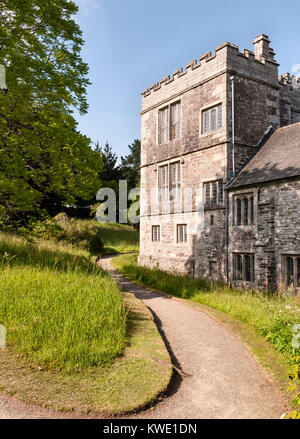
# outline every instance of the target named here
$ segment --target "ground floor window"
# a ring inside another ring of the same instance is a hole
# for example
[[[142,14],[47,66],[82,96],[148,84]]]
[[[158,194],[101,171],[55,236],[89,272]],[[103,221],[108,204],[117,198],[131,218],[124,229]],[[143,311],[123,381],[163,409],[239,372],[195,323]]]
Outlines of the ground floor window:
[[[185,224],[179,224],[181,225],[177,225],[177,243],[180,243],[187,242],[187,225]]]
[[[287,255],[283,256],[283,266],[284,270],[283,271],[285,284],[287,288],[291,287],[300,288],[300,255]]]
[[[233,256],[233,280],[237,281],[254,282],[254,256],[253,254],[241,253],[234,253]]]
[[[152,226],[152,241],[155,242],[159,242],[160,240],[160,226],[156,225],[154,226]]]

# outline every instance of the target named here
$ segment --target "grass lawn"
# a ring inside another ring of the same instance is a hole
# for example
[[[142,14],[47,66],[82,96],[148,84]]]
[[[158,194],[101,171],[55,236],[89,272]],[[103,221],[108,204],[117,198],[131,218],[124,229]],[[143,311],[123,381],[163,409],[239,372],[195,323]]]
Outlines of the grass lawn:
[[[133,410],[150,402],[167,387],[171,374],[170,360],[166,349],[149,312],[143,304],[131,295],[122,293],[118,287],[105,272],[95,266],[89,253],[83,246],[55,240],[37,239],[32,243],[13,235],[0,233],[0,321],[7,329],[7,348],[0,351],[0,389],[9,394],[15,394],[23,399],[57,409],[112,414]],[[155,358],[164,361],[157,364]]]
[[[282,389],[286,390],[288,372],[294,356],[298,354],[292,346],[292,326],[300,322],[300,298],[280,296],[281,298],[265,295],[259,292],[239,291],[220,284],[215,284],[203,279],[193,279],[187,276],[176,276],[157,269],[151,269],[137,265],[137,255],[126,255],[115,258],[114,263],[124,276],[145,286],[162,291],[188,303],[199,307],[225,324],[229,329],[237,334],[248,346],[263,366],[270,370]]]

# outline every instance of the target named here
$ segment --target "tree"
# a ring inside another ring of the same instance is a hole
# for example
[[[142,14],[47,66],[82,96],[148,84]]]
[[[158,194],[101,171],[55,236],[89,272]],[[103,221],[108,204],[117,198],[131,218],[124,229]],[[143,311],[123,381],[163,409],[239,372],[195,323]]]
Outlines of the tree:
[[[98,175],[102,165],[101,156],[91,149],[90,139],[78,132],[73,112],[76,107],[82,115],[87,112],[86,87],[89,83],[87,78],[88,66],[81,60],[80,53],[83,42],[80,28],[73,18],[78,9],[74,2],[67,0],[0,0],[0,63],[6,67],[7,90],[0,92],[0,215],[10,221],[18,219],[25,221],[28,216],[37,215],[44,209],[51,213],[59,209],[62,204],[74,204],[78,198],[88,200],[95,194],[100,185]]]
[[[109,182],[113,181],[118,182],[121,176],[120,168],[117,164],[118,157],[117,154],[113,153],[112,148],[107,140],[103,149],[101,146],[100,147],[98,140],[95,145],[95,151],[101,155],[102,161],[102,169],[99,175],[100,180],[105,182]]]
[[[132,189],[139,185],[140,177],[141,150],[141,143],[139,139],[135,139],[132,144],[133,145],[128,145],[130,152],[127,156],[121,158],[121,173],[123,179],[127,180],[129,189]]]

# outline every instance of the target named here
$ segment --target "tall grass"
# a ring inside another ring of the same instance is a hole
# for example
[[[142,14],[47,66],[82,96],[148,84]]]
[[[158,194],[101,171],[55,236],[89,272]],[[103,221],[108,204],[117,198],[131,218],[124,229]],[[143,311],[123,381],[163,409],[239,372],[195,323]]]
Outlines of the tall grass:
[[[134,229],[130,226],[121,224],[101,223],[103,224],[95,222],[100,230],[100,234],[103,241],[105,253],[116,253],[137,252],[139,249],[139,232]]]
[[[6,234],[0,233],[0,323],[6,327],[8,347],[27,358],[34,366],[65,371],[77,371],[97,365],[108,366],[115,357],[121,354],[126,342],[126,317],[119,288],[115,284],[101,269],[95,267],[90,260],[89,253],[70,244],[42,240],[32,245],[21,238]]]
[[[36,223],[32,235],[39,238],[54,239],[58,242],[62,242],[72,244],[79,248],[84,249],[95,255],[113,253],[137,252],[139,247],[139,232],[130,226],[122,224],[100,223],[95,220],[81,220],[72,218],[69,222],[50,220],[39,223]]]
[[[201,279],[193,279],[187,276],[180,276],[169,274],[163,271],[155,269],[150,269],[146,267],[138,266],[135,254],[126,257],[122,256],[117,258],[115,264],[125,276],[151,288],[157,289],[165,292],[171,295],[187,299],[203,304],[221,311],[250,325],[255,328],[257,332],[264,336],[275,348],[282,352],[291,360],[295,354],[292,344],[293,335],[292,330],[293,325],[300,322],[300,298],[296,298],[291,296],[283,296],[279,299],[275,296],[266,295],[258,291],[240,291],[217,283],[215,284],[207,280]]]

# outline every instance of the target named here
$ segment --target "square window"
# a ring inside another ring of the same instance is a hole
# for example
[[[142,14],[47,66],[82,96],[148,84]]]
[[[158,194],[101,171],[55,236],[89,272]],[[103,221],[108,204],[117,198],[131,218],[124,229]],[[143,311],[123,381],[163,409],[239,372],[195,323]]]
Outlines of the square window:
[[[202,133],[204,134],[208,133],[213,132],[221,128],[222,128],[222,104],[220,104],[212,108],[205,110],[202,111]]]
[[[219,204],[223,204],[224,199],[223,194],[223,180],[218,180],[210,182],[204,183],[204,202],[207,207],[213,207]]]

